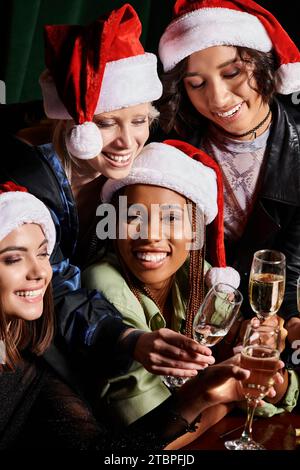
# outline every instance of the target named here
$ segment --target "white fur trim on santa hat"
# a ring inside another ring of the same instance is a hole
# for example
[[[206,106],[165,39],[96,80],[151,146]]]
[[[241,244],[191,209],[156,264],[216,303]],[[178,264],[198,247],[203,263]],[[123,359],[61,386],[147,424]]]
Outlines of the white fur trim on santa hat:
[[[159,48],[159,55],[164,67],[164,71],[169,71],[182,60],[193,53],[213,46],[224,45],[241,46],[255,49],[264,52],[269,52],[272,48],[272,43],[264,27],[257,17],[248,13],[220,7],[213,8],[200,8],[184,15],[173,21],[167,28],[160,39]]]
[[[171,189],[196,203],[204,215],[205,223],[208,224],[215,218],[218,211],[217,202],[217,190],[216,175],[214,170],[191,158],[181,151],[173,146],[162,143],[153,142],[144,147],[141,153],[135,160],[128,176],[120,180],[108,180],[104,185],[102,191],[102,199],[105,203],[110,201],[114,193],[123,187],[135,184],[140,184],[155,185]]]
[[[40,225],[48,241],[48,251],[51,255],[55,244],[56,236],[56,230],[49,211],[44,203],[30,193],[17,191],[0,193],[0,240],[2,240],[14,230],[22,225],[26,223],[34,223]]]
[[[130,57],[107,63],[105,69],[101,87],[99,99],[95,110],[95,114],[106,112],[153,101],[159,99],[162,93],[162,85],[158,77],[157,70],[157,58],[154,54],[148,53]],[[40,85],[42,90],[45,114],[50,118],[55,119],[72,119],[58,95],[54,80],[46,69],[40,76]]]
[[[95,123],[87,121],[80,125],[75,125],[71,127],[71,129],[66,131],[66,136],[65,138],[66,146],[70,154],[82,160],[86,160],[94,158],[100,154],[103,146],[103,142],[101,133],[99,129]]]
[[[221,268],[217,267],[211,267],[207,272],[205,276],[205,282],[207,287],[210,288],[214,285],[218,283],[225,283],[230,285],[236,289],[239,287],[240,281],[240,276],[238,272],[234,268],[230,267],[225,267]]]
[[[294,63],[282,64],[276,72],[276,89],[278,93],[284,94],[288,94],[300,91],[300,62],[296,62]]]

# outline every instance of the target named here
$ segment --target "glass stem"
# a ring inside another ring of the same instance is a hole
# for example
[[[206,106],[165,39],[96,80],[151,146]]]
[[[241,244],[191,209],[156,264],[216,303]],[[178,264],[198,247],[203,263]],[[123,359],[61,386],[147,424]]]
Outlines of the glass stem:
[[[248,441],[252,440],[252,425],[254,413],[256,408],[257,404],[256,400],[247,399],[247,417],[244,429],[242,434],[241,437],[242,440]]]

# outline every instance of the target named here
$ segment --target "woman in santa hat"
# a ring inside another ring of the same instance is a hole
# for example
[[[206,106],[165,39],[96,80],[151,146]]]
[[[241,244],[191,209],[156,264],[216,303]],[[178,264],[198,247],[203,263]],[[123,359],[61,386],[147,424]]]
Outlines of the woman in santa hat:
[[[110,230],[116,234],[105,254],[101,253],[98,260],[83,273],[83,283],[90,288],[98,289],[118,309],[127,324],[144,332],[137,341],[135,355],[136,361],[128,371],[104,381],[102,376],[98,378],[95,365],[83,381],[90,384],[89,391],[96,410],[118,429],[136,421],[170,396],[170,391],[156,374],[155,367],[144,362],[145,348],[151,349],[153,332],[165,326],[189,337],[193,337],[193,320],[203,301],[205,288],[222,277],[237,304],[242,304],[242,295],[235,289],[239,284],[239,275],[233,268],[226,267],[223,232],[223,193],[221,173],[215,161],[202,151],[182,141],[170,140],[161,143],[153,142],[146,146],[136,159],[128,176],[120,180],[109,179],[103,186],[102,199],[113,213],[103,221],[99,222],[98,233],[104,225],[111,224]],[[204,414],[198,432],[189,436],[185,442],[192,440],[223,416],[229,410],[224,406],[213,408]],[[212,364],[214,360],[208,347],[203,347],[197,366],[191,365],[194,374]],[[204,259],[206,240],[210,248],[215,268],[210,268]],[[174,388],[185,382],[180,379],[169,379],[166,383]],[[286,389],[286,384],[282,384],[275,399],[280,400]],[[291,401],[299,391],[294,386],[288,393]],[[158,366],[166,361],[156,353]],[[205,234],[208,224],[212,228],[205,241]]]
[[[299,50],[272,14],[251,0],[176,0],[174,8],[174,18],[162,35],[159,46],[159,53],[164,69],[163,79],[164,93],[159,107],[162,127],[167,133],[173,130],[182,138],[205,151],[219,163],[223,174],[225,211],[224,215],[227,261],[238,270],[241,276],[241,288],[246,302],[250,266],[254,251],[265,248],[274,249],[284,252],[287,262],[287,273],[285,297],[279,314],[285,319],[290,342],[300,337],[300,319],[297,311],[296,294],[296,281],[300,272],[300,118],[295,109],[289,109],[278,100],[276,94],[289,94],[300,90],[300,55]],[[251,315],[251,307],[246,303],[243,310],[246,315]]]

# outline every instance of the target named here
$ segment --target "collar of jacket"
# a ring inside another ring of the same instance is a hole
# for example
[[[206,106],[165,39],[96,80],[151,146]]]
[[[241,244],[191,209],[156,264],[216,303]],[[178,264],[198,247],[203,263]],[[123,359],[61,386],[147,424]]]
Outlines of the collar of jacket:
[[[300,116],[299,112],[287,108],[276,99],[273,100],[272,107],[273,119],[270,134],[267,145],[267,156],[264,169],[263,182],[261,186],[261,197],[297,206],[300,206]]]

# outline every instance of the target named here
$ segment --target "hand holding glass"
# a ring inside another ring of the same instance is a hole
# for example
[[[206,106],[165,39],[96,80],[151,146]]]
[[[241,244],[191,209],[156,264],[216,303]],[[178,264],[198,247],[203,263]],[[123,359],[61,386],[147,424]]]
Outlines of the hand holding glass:
[[[281,306],[283,300],[285,288],[285,278],[286,262],[284,254],[280,252],[272,250],[261,250],[254,253],[249,282],[249,298],[251,307],[261,321],[262,320],[276,314]]]
[[[249,378],[241,382],[242,391],[247,401],[247,418],[244,430],[240,438],[236,440],[225,441],[225,448],[232,450],[264,450],[263,446],[255,442],[252,437],[252,424],[254,412],[261,399],[265,397],[274,382],[273,378],[276,372],[280,354],[279,350],[280,336],[280,332],[277,327],[258,324],[249,324],[246,331],[243,342],[243,348],[241,354],[241,367],[251,371]]]
[[[241,293],[233,287],[224,283],[218,283],[211,288],[207,294],[199,310],[194,319],[193,326],[193,335],[195,340],[201,344],[210,347],[216,345],[228,332],[238,315],[243,298]]]

